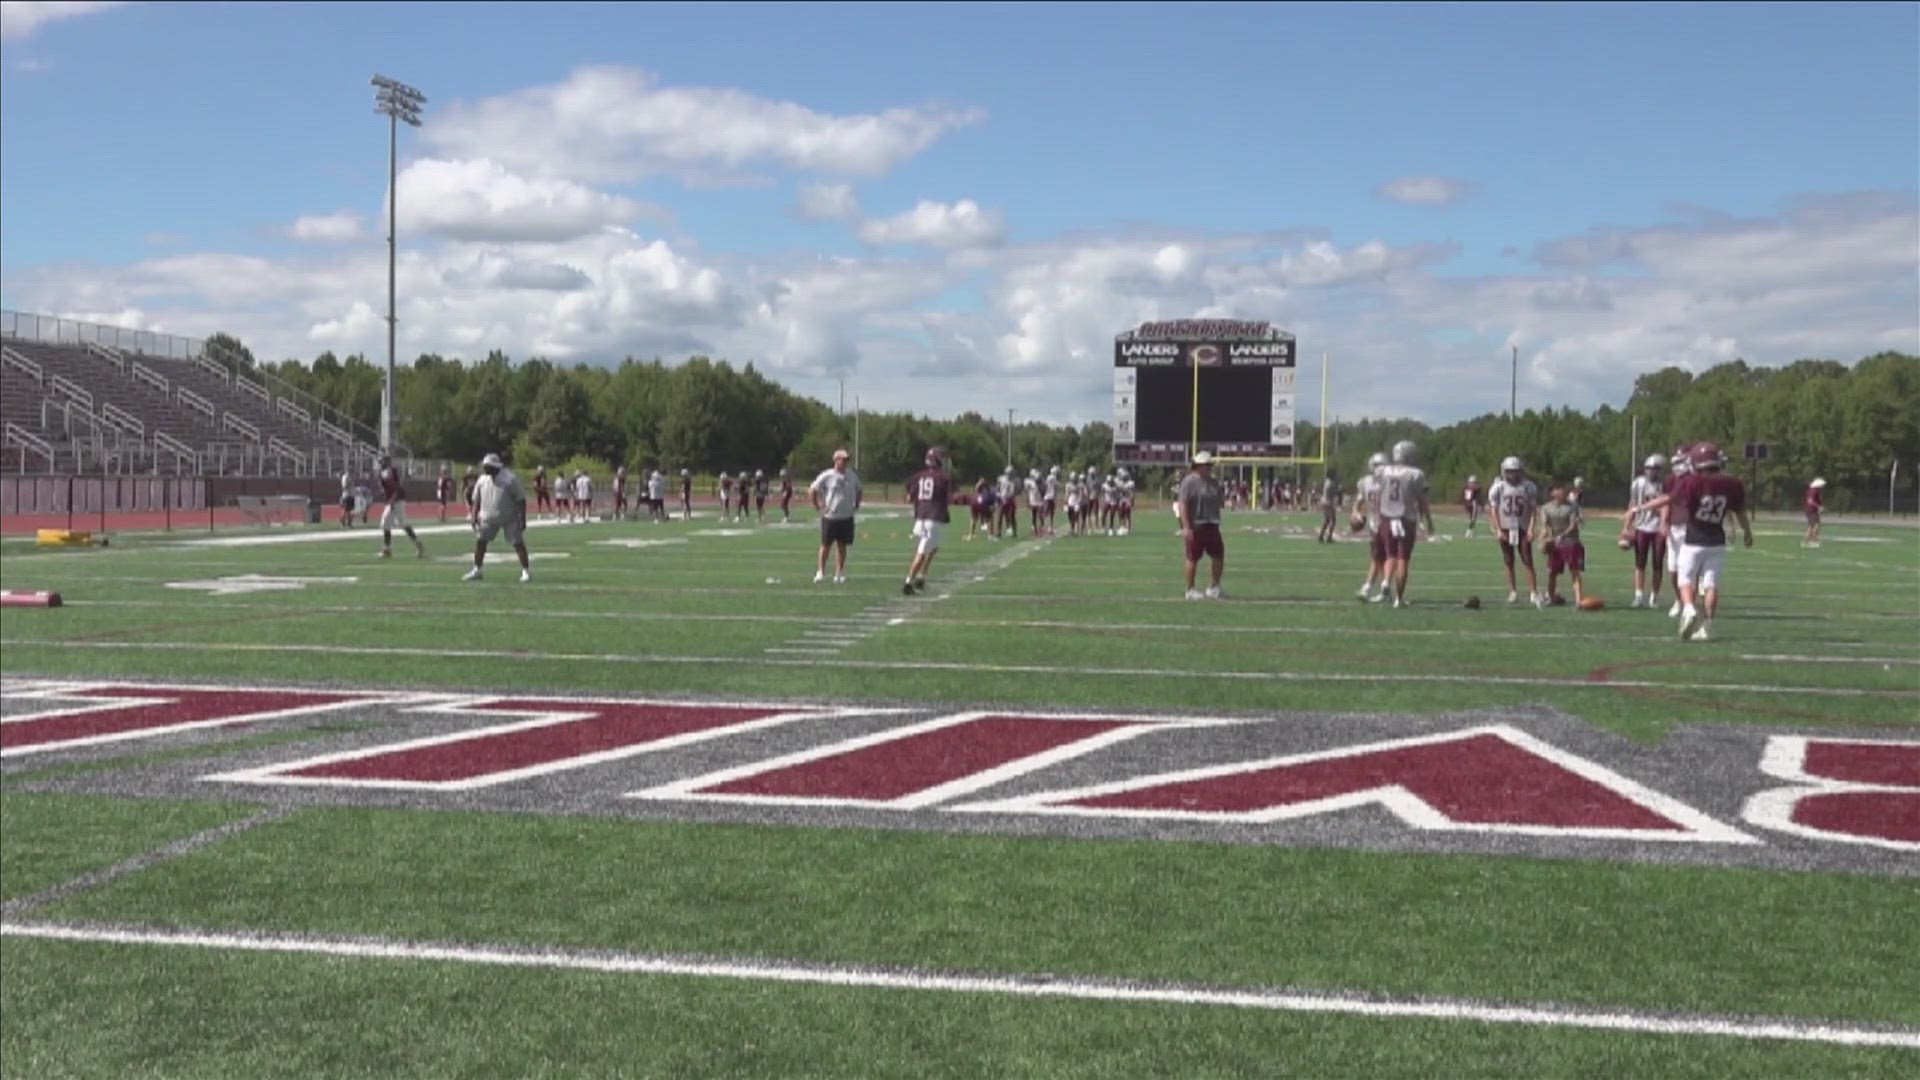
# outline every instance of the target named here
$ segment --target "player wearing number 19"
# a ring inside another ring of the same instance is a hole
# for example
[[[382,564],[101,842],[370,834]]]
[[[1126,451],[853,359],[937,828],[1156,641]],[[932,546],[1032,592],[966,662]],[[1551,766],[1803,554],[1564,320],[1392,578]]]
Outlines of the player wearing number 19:
[[[1392,446],[1389,464],[1379,471],[1380,526],[1384,533],[1387,558],[1386,570],[1388,587],[1393,593],[1392,607],[1404,608],[1411,559],[1417,537],[1416,521],[1432,537],[1434,530],[1424,471],[1415,466],[1416,448],[1414,443],[1402,440]]]
[[[913,505],[914,523],[911,536],[915,539],[915,549],[902,590],[908,596],[925,590],[927,572],[939,548],[943,529],[950,521],[950,482],[945,470],[945,453],[940,447],[928,449],[925,458],[925,468],[909,479],[908,492]]]

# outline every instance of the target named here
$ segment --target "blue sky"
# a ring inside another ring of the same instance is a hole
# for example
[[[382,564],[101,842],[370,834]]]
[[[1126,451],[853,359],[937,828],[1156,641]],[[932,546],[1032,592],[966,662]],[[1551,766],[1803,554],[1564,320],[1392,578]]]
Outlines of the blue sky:
[[[983,410],[1023,402],[1063,420],[1100,416],[1104,341],[1141,318],[1220,313],[1271,319],[1300,333],[1304,353],[1332,352],[1345,409],[1450,419],[1492,407],[1510,344],[1526,358],[1525,394],[1541,404],[1618,402],[1635,374],[1664,366],[1920,348],[1915,201],[1920,184],[1920,9],[1913,5],[1527,6],[1229,6],[91,5],[47,19],[56,4],[8,4],[0,83],[0,295],[8,307],[84,316],[196,335],[227,328],[274,357],[374,348],[383,336],[385,136],[366,78],[381,71],[428,93],[427,128],[402,132],[403,352],[537,352],[589,363],[700,350],[756,363],[809,392],[845,375],[879,403],[947,413],[957,390]]]

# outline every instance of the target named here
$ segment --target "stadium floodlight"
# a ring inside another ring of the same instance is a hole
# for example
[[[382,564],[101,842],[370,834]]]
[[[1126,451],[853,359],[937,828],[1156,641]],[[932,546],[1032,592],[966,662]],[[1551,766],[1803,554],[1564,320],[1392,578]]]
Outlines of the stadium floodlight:
[[[427,101],[426,96],[415,88],[376,74],[370,84],[376,88],[375,111],[388,117],[390,122],[389,165],[389,266],[388,361],[382,401],[380,438],[382,450],[391,451],[393,446],[394,387],[397,316],[396,303],[397,256],[397,128],[400,121],[417,128],[421,126],[421,113]]]

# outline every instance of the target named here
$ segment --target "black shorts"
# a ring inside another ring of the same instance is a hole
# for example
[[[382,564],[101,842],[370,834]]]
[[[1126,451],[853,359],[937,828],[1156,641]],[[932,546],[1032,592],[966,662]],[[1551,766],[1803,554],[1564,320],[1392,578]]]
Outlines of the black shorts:
[[[851,545],[854,540],[855,526],[854,519],[824,519],[820,521],[821,542],[823,546],[833,544]]]

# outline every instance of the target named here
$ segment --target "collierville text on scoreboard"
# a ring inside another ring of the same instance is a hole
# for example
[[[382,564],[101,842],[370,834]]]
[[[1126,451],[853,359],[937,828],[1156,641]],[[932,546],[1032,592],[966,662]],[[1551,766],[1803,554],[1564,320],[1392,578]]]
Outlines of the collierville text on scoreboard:
[[[1150,322],[1116,336],[1114,360],[1114,456],[1117,463],[1153,465],[1184,462],[1191,451],[1205,449],[1225,457],[1286,458],[1294,457],[1297,339],[1265,321],[1198,319]]]

